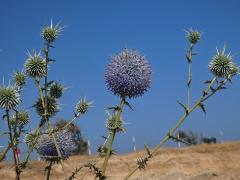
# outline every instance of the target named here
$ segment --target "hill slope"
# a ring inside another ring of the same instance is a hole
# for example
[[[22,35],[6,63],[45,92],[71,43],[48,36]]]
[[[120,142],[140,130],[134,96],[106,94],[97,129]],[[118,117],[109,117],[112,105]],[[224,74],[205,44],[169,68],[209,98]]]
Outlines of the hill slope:
[[[210,145],[200,145],[192,147],[182,148],[164,148],[160,149],[155,157],[151,160],[145,170],[139,171],[130,179],[146,180],[150,179],[155,180],[208,180],[212,179],[221,180],[240,180],[240,142],[233,142],[229,143]],[[140,157],[145,153],[142,151],[119,156],[112,156],[109,163],[107,174],[109,175],[109,179],[122,179],[129,171],[133,167],[137,157]],[[27,169],[22,175],[22,179],[40,180],[45,179],[44,170],[47,165],[45,162],[33,161],[29,165]],[[95,157],[83,156],[73,156],[64,163],[67,176],[71,175],[71,172],[75,170],[75,168],[79,167],[88,160]],[[12,164],[4,163],[0,163],[0,180],[7,180],[14,179],[14,169]],[[53,167],[51,179],[64,179],[64,177],[61,166],[56,163]],[[88,172],[87,169],[82,169],[76,177],[80,179],[84,173],[86,179],[94,179],[94,175]],[[103,159],[99,159],[98,165],[101,165]]]

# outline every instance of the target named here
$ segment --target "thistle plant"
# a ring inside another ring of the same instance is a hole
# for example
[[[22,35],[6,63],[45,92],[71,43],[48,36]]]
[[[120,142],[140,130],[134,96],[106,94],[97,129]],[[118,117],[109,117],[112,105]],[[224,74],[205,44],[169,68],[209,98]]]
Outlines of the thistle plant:
[[[137,51],[125,49],[117,55],[113,56],[111,61],[108,65],[106,69],[105,75],[105,79],[108,89],[112,91],[114,95],[120,96],[121,101],[119,106],[108,108],[113,110],[113,114],[108,117],[106,124],[106,126],[109,132],[109,139],[107,139],[108,145],[107,150],[102,168],[102,173],[104,177],[105,173],[110,155],[112,150],[113,143],[117,132],[121,132],[125,130],[123,126],[123,122],[121,116],[125,104],[132,109],[132,107],[127,100],[127,98],[132,99],[130,98],[135,98],[141,96],[150,88],[151,80],[151,68],[148,62],[145,57],[140,54]]]
[[[34,49],[33,53],[28,52],[26,62],[25,62],[23,71],[16,71],[13,76],[14,85],[0,86],[0,108],[6,112],[3,118],[7,121],[8,127],[9,140],[9,144],[7,148],[1,152],[0,157],[2,161],[10,149],[12,148],[16,174],[16,179],[20,179],[20,174],[25,168],[29,160],[31,154],[35,149],[44,161],[45,160],[50,164],[46,167],[47,173],[46,179],[50,178],[52,163],[60,163],[64,171],[64,165],[63,161],[69,157],[74,149],[75,144],[73,132],[72,133],[66,129],[82,115],[86,114],[91,106],[92,102],[88,102],[86,98],[81,98],[77,104],[72,119],[64,126],[60,128],[54,127],[51,124],[51,119],[53,119],[57,112],[60,111],[59,105],[59,101],[63,94],[64,90],[64,86],[59,82],[53,80],[49,82],[49,69],[50,63],[52,64],[57,61],[49,57],[51,48],[53,48],[53,44],[58,38],[64,27],[59,24],[55,25],[54,26],[51,20],[51,25],[43,28],[41,34],[44,41],[44,48],[37,53]],[[25,129],[25,125],[31,121],[31,117],[26,110],[19,110],[18,106],[21,101],[20,93],[24,90],[28,77],[34,81],[39,95],[36,101],[33,105],[39,117],[39,122],[38,127],[29,132]],[[29,149],[27,154],[23,161],[20,161],[16,155],[17,150],[20,142],[19,138],[23,136],[25,133],[25,142]]]
[[[16,179],[20,179],[19,159],[17,158],[15,154],[17,149],[18,141],[18,134],[20,133],[22,133],[17,131],[17,126],[18,118],[15,117],[16,123],[12,125],[11,122],[10,117],[10,113],[12,113],[16,112],[16,117],[17,117],[17,108],[20,102],[20,93],[16,86],[14,85],[7,85],[9,86],[4,86],[0,87],[0,108],[3,109],[5,114],[3,115],[3,119],[7,121],[8,129],[7,135],[8,133],[9,135],[9,145],[8,147],[2,156],[5,157],[6,154],[11,147],[14,159],[15,169],[16,175]]]
[[[213,76],[211,80],[204,81],[207,86],[203,91],[202,89],[202,94],[199,99],[195,101],[194,105],[190,106],[190,97],[191,73],[191,67],[192,59],[193,55],[197,55],[193,51],[194,45],[201,39],[201,34],[197,31],[189,30],[187,36],[189,44],[189,49],[187,52],[186,56],[189,67],[188,70],[188,81],[187,85],[188,89],[187,96],[187,106],[179,101],[178,100],[179,105],[183,108],[184,112],[183,116],[182,116],[174,127],[170,129],[168,133],[166,134],[155,148],[151,150],[145,145],[146,152],[145,156],[137,159],[136,167],[132,169],[128,175],[124,179],[128,179],[138,170],[146,169],[145,168],[149,159],[153,158],[158,150],[166,141],[170,140],[179,141],[175,134],[177,129],[180,127],[187,118],[195,109],[200,108],[206,115],[206,108],[204,102],[215,94],[226,88],[227,82],[231,82],[232,78],[240,73],[240,69],[239,68],[234,61],[233,56],[229,53],[227,54],[225,53],[226,47],[225,45],[221,51],[217,49],[217,53],[211,59],[209,65],[209,69]]]

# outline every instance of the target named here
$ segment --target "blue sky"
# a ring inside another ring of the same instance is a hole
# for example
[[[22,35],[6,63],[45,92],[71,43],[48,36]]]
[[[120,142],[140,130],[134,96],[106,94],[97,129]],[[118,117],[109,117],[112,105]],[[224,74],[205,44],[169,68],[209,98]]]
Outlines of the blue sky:
[[[195,49],[200,54],[193,59],[192,102],[196,101],[204,87],[203,81],[212,77],[208,70],[208,62],[216,52],[216,47],[221,48],[226,42],[228,51],[233,53],[236,60],[240,65],[240,26],[239,22],[240,12],[240,2],[236,0],[205,0],[199,1],[185,0],[179,1],[167,0],[163,1],[157,0],[123,0],[115,1],[111,0],[97,1],[88,0],[84,1],[48,0],[37,1],[23,0],[2,0],[0,6],[0,50],[0,78],[4,77],[6,83],[10,79],[14,70],[21,70],[26,59],[26,51],[34,49],[38,51],[43,47],[43,41],[40,36],[41,27],[49,24],[51,17],[55,23],[60,22],[66,26],[62,36],[56,41],[55,47],[49,55],[58,62],[52,65],[50,71],[50,79],[58,80],[68,87],[61,101],[61,112],[57,114],[56,118],[70,119],[76,103],[81,96],[85,96],[90,100],[94,101],[94,106],[87,115],[78,120],[77,123],[81,128],[83,135],[91,141],[93,152],[102,140],[99,136],[106,135],[105,121],[106,117],[105,108],[119,103],[119,99],[106,89],[104,78],[104,70],[112,55],[118,53],[125,47],[136,49],[141,53],[145,54],[153,69],[152,87],[144,96],[130,101],[135,110],[131,111],[126,109],[123,114],[123,119],[130,124],[126,125],[127,133],[118,135],[115,146],[120,152],[132,151],[132,136],[136,137],[137,148],[142,148],[145,142],[152,147],[157,144],[160,140],[184,113],[175,100],[186,102],[186,92],[187,66],[184,54],[187,48],[185,29],[192,28],[200,30],[203,34],[202,39]],[[240,140],[239,106],[240,92],[240,82],[239,77],[234,79],[233,84],[226,90],[208,100],[206,104],[207,110],[206,116],[199,110],[195,111],[180,129],[202,133],[206,136],[215,136],[220,138],[220,131],[224,132],[223,140]],[[31,80],[29,80],[23,94],[22,108],[28,108],[33,104],[37,96],[37,92]],[[31,116],[31,122],[28,128],[30,129],[36,126],[39,120],[34,111],[30,108]],[[6,124],[2,122],[1,130],[6,129]],[[3,144],[8,142],[4,139]]]

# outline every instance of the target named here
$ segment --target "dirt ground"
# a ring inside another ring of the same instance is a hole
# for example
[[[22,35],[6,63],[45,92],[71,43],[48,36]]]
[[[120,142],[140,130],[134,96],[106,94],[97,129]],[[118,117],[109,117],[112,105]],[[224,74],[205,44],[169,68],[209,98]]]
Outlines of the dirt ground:
[[[136,180],[210,180],[240,180],[240,142],[230,142],[221,144],[207,145],[205,144],[191,147],[181,148],[161,148],[155,157],[150,160],[145,170],[138,171],[129,179]],[[127,175],[134,166],[137,158],[141,156],[146,152],[142,151],[123,155],[116,155],[111,157],[107,172],[108,179],[113,180],[121,180]],[[46,178],[44,175],[44,170],[47,165],[47,163],[40,161],[31,161],[26,170],[21,174],[21,179],[32,180],[42,180]],[[64,162],[64,170],[67,177],[77,168],[81,166],[89,160],[93,159],[93,156],[72,156],[71,158]],[[14,168],[12,164],[2,162],[4,163],[0,163],[0,180],[9,180],[14,179]],[[63,171],[60,164],[54,164],[52,170],[51,179],[58,180],[65,179]],[[76,175],[76,179],[80,179],[84,176],[84,179],[94,179],[94,175],[85,168],[84,168]],[[98,159],[97,165],[101,167],[103,159]]]

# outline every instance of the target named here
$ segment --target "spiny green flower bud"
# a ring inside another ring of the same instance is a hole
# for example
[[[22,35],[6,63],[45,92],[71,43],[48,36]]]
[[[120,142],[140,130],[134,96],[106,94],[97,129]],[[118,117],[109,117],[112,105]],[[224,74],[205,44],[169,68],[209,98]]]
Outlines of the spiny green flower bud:
[[[239,74],[240,74],[240,69],[235,63],[234,65],[230,74],[231,74],[231,77],[236,75]]]
[[[34,143],[35,142],[37,137],[38,137],[38,134],[34,131],[31,132],[26,134],[25,138],[24,139],[25,143],[30,147],[33,147]]]
[[[49,43],[51,43],[55,41],[60,34],[60,33],[63,29],[65,27],[60,26],[59,22],[57,25],[53,26],[53,24],[51,20],[51,25],[49,26],[44,27],[42,30],[41,34],[44,40],[45,40]]]
[[[125,130],[122,125],[123,125],[123,122],[121,116],[120,119],[117,119],[117,118],[116,114],[112,115],[111,114],[107,112],[108,116],[106,124],[107,129],[112,130],[118,130],[116,131],[121,132],[125,131]]]
[[[17,113],[17,118],[18,124],[23,125],[27,124],[28,123],[29,123],[30,118],[28,112],[24,111],[20,112]],[[16,119],[16,115],[15,114],[12,118]]]
[[[25,63],[24,68],[25,66],[25,71],[28,76],[34,78],[38,77],[39,78],[44,77],[46,74],[46,63],[41,56],[40,53],[33,52],[33,54],[28,53],[28,57]]]
[[[58,83],[53,83],[50,88],[50,96],[56,98],[60,98],[63,94],[63,88],[64,88],[62,84]]]
[[[16,71],[13,76],[14,81],[17,86],[21,87],[25,85],[26,83],[26,77],[24,73],[22,72]]]
[[[81,98],[77,104],[76,107],[76,112],[81,114],[85,114],[91,106],[92,104],[92,102],[88,102],[85,97],[83,98]]]
[[[217,54],[214,56],[213,57],[209,64],[209,68],[212,73],[216,76],[220,78],[230,78],[235,75],[239,73],[239,67],[235,64],[231,55],[230,54],[225,54],[225,51],[226,47],[224,46],[222,50],[219,51],[217,48]]]
[[[56,99],[52,97],[47,97],[47,112],[49,117],[51,117],[55,115],[59,110],[59,106]],[[44,117],[45,117],[45,113],[44,115],[45,111],[42,103],[42,101],[40,97],[37,102],[36,102],[34,106],[36,110],[39,115],[39,116]],[[45,98],[44,99],[45,101]]]
[[[187,36],[188,40],[191,44],[195,44],[199,41],[201,37],[201,33],[199,31],[191,29],[187,30],[189,31],[185,31],[187,32]]]
[[[2,86],[4,87],[0,87],[0,108],[7,110],[10,110],[14,108],[19,104],[20,100],[20,95],[18,91],[15,86]]]

